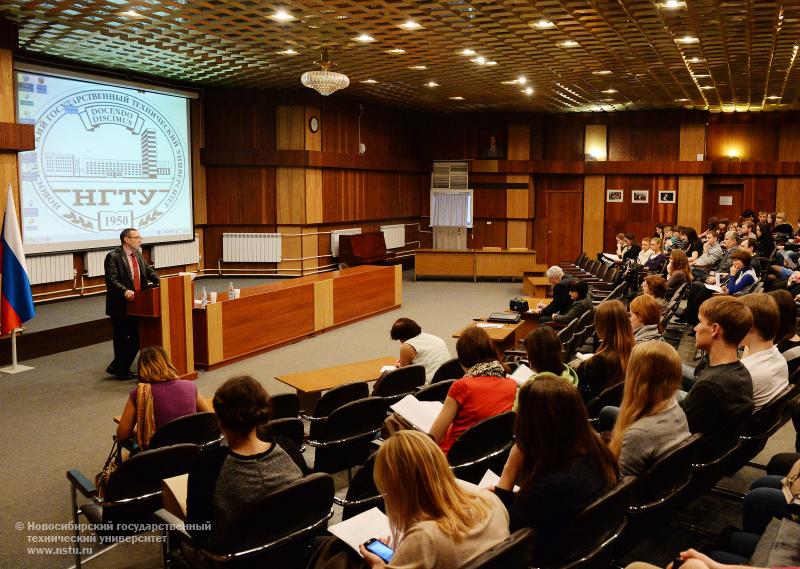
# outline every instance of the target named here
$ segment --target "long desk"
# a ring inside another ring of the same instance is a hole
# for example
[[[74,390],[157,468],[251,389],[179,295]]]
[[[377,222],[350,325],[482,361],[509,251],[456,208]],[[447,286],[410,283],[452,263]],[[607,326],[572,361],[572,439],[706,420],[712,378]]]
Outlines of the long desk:
[[[517,323],[511,324],[504,324],[500,327],[481,327],[485,330],[495,346],[500,356],[502,356],[504,351],[516,348],[520,341],[524,339],[527,334],[538,326],[539,315],[533,313],[527,312],[521,314],[521,318]],[[458,338],[466,329],[484,324],[494,324],[492,323],[486,323],[484,318],[478,318],[463,328],[453,333],[451,337]],[[522,297],[528,302],[531,309],[535,309],[539,302],[549,304],[552,299],[537,297]]]
[[[212,369],[217,366],[285,344],[372,315],[399,307],[402,302],[402,265],[389,266],[362,266],[242,289],[240,298],[228,299],[226,294],[218,294],[218,302],[193,310],[194,351],[196,365]]]
[[[388,356],[380,358],[303,372],[293,373],[277,376],[276,379],[296,389],[301,405],[301,409],[311,412],[322,391],[349,383],[373,381],[380,376],[380,369],[384,366],[394,365],[397,358]]]
[[[480,277],[506,277],[521,278],[526,271],[530,271],[536,264],[536,252],[532,250],[516,251],[517,250],[489,251],[473,249],[451,250],[420,249],[415,252],[415,277],[470,277],[475,281]]]

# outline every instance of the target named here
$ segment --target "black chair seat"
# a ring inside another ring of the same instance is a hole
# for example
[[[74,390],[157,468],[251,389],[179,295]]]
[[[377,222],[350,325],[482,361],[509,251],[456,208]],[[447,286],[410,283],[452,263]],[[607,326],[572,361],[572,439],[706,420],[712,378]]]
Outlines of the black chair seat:
[[[188,443],[203,446],[209,446],[220,444],[224,437],[219,429],[216,414],[212,412],[201,412],[177,418],[161,426],[153,435],[150,441],[149,448],[154,449],[180,444]]]
[[[317,402],[312,412],[301,414],[301,417],[310,422],[309,431],[309,437],[315,440],[319,435],[319,431],[329,415],[335,410],[349,403],[369,396],[369,388],[365,382],[357,382],[338,386],[323,393],[321,397]]]
[[[531,556],[531,549],[534,539],[534,532],[529,528],[524,528],[517,531],[505,540],[464,565],[459,569],[528,569]]]
[[[458,358],[453,358],[443,363],[434,374],[431,384],[452,379],[459,379],[464,377],[464,370],[459,362]]]
[[[447,454],[448,461],[456,477],[474,483],[478,483],[487,469],[492,469],[496,472],[501,471],[513,444],[513,438],[515,415],[512,410],[483,420],[466,430],[453,444]]]
[[[381,397],[387,400],[387,404],[390,405],[401,399],[406,395],[413,393],[416,389],[425,384],[426,377],[424,365],[410,365],[389,372],[380,379],[373,390],[372,396]]]
[[[441,381],[419,388],[414,395],[419,401],[437,401],[444,402],[450,388],[457,380],[453,379]]]
[[[300,409],[300,402],[297,393],[285,393],[270,396],[271,418],[273,420],[285,418],[295,418],[299,417]]]
[[[284,437],[289,439],[299,448],[303,447],[304,437],[304,426],[302,420],[298,418],[283,418],[272,420],[257,428],[257,437],[264,441],[267,437],[274,436]]]

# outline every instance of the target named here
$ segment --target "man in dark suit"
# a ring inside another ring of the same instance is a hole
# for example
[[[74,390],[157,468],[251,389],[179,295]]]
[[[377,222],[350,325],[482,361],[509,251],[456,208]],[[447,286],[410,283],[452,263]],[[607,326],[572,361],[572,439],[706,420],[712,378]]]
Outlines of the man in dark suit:
[[[552,266],[547,270],[545,274],[553,288],[553,294],[551,303],[547,305],[540,303],[534,311],[544,316],[550,316],[555,313],[566,313],[573,301],[569,294],[570,290],[570,278],[565,276],[563,269],[557,266]]]
[[[108,253],[104,261],[106,290],[106,314],[112,318],[114,359],[106,371],[119,379],[133,379],[135,376],[130,368],[139,348],[138,318],[127,315],[127,304],[133,300],[136,294],[147,288],[158,287],[159,278],[154,269],[145,263],[141,253],[142,238],[138,230],[128,227],[120,233],[121,246]]]

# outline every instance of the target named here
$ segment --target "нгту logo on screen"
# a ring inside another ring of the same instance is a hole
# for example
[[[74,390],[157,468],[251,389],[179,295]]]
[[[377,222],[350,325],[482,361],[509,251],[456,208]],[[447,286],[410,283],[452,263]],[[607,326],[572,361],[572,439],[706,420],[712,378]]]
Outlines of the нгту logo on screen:
[[[41,113],[36,122],[37,174],[32,181],[41,201],[62,219],[87,232],[117,231],[127,227],[146,228],[165,215],[186,190],[186,151],[183,140],[168,119],[154,106],[130,94],[99,88],[73,93],[55,102]]]

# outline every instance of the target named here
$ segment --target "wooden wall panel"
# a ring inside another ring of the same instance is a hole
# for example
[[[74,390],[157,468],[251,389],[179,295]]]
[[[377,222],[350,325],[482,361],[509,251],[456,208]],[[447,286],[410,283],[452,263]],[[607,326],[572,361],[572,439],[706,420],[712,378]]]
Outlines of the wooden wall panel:
[[[608,161],[675,161],[679,159],[680,136],[680,126],[676,124],[671,124],[655,126],[651,125],[631,125],[611,124],[608,131]]]
[[[202,101],[192,100],[190,104],[191,138],[191,158],[193,193],[194,224],[205,224],[207,220],[207,203],[205,166],[201,162],[200,158],[201,148],[205,147],[204,138],[205,131]]]
[[[322,170],[322,181],[323,222],[328,223],[358,220],[383,219],[421,215],[420,202],[422,190],[429,182],[428,176],[415,174],[357,171]]]
[[[507,224],[506,220],[484,219],[475,218],[473,228],[469,233],[467,241],[467,247],[471,249],[481,249],[484,247],[496,247],[507,248]]]
[[[304,229],[300,226],[279,225],[276,230],[283,235],[281,244],[282,258],[282,262],[278,263],[278,269],[287,275],[296,274],[300,274],[302,266],[302,262],[298,260],[286,260],[289,259],[301,259],[303,255],[301,234]]]
[[[243,90],[208,90],[204,96],[204,114],[205,142],[208,147],[249,148],[256,149],[275,149],[275,109],[274,94],[265,91]]]
[[[678,202],[677,221],[677,225],[699,228],[703,226],[702,212],[703,208],[704,180],[702,176],[680,176],[678,180],[678,193],[677,198]]]
[[[256,224],[261,223],[272,224],[276,223],[276,208],[275,168],[267,167],[208,167],[206,170],[207,224]]]
[[[508,146],[507,159],[512,160],[527,160],[531,159],[531,130],[530,125],[509,125],[508,130]]]
[[[581,122],[552,120],[544,123],[543,127],[542,160],[584,160],[584,126]]]
[[[306,169],[305,174],[305,223],[320,223],[323,217],[322,196],[322,170],[318,169]]]
[[[666,176],[606,176],[606,189],[622,189],[624,196],[624,203],[605,203],[604,246],[604,251],[614,251],[616,234],[630,232],[635,234],[638,240],[645,236],[651,236],[655,234],[655,225],[659,223],[674,225],[677,219],[677,204],[658,204],[659,190],[668,190],[677,191],[678,182],[676,177]],[[648,204],[632,203],[632,190],[643,190],[648,192]]]
[[[279,105],[276,109],[276,145],[278,150],[305,150],[305,133],[306,129],[305,110],[303,106],[293,106]]]
[[[306,210],[305,203],[305,170],[301,168],[288,168],[278,167],[275,172],[276,196],[277,224],[305,224],[305,214]]]
[[[795,220],[800,219],[800,178],[778,178],[776,185],[776,211],[782,211],[787,214],[789,223],[794,224]]]
[[[506,189],[506,217],[513,219],[525,219],[531,217],[532,213],[530,209],[531,203],[531,178],[528,174],[523,176],[509,175],[506,177],[508,183],[519,184],[525,184],[529,187],[526,189]]]
[[[320,109],[317,107],[305,107],[304,125],[305,141],[304,147],[306,150],[317,151],[321,151],[322,147],[321,121],[320,124],[320,129],[316,133],[312,133],[309,126],[310,119],[315,116],[318,120],[320,117]]]
[[[529,233],[530,222],[519,220],[507,220],[507,237],[506,242],[508,248],[530,248]]]
[[[13,56],[11,51],[7,49],[0,49],[0,122],[16,123],[15,95],[15,82],[13,79]]]
[[[706,155],[706,124],[680,124],[680,141],[679,160],[684,161],[696,161],[698,154]]]
[[[604,205],[606,184],[605,176],[586,176],[584,183],[583,226],[583,238],[582,243],[584,251],[592,257],[603,250]]]
[[[608,127],[604,124],[587,124],[585,127],[585,134],[584,151],[587,159],[592,154],[592,160],[599,161],[604,161],[608,160]]]
[[[779,127],[775,124],[709,124],[707,132],[707,159],[716,160],[726,160],[730,150],[734,149],[742,160],[757,161],[774,161],[778,159]]]
[[[216,269],[218,261],[222,259],[223,255],[222,240],[222,234],[232,232],[255,232],[272,233],[276,232],[276,226],[273,224],[267,225],[255,224],[253,225],[222,225],[206,226],[203,230],[203,238],[202,249],[205,268],[209,270]],[[235,269],[266,269],[275,268],[277,264],[271,263],[267,264],[261,263],[229,263],[224,266]]]

